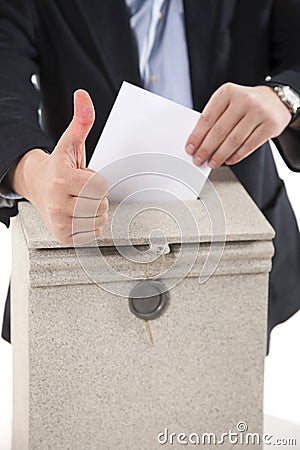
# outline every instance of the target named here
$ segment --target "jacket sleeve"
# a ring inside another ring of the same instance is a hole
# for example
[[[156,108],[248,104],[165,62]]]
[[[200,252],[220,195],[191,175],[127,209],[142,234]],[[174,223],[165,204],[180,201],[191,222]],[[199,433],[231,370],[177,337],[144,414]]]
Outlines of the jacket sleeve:
[[[31,81],[33,73],[39,75],[39,58],[34,36],[34,26],[30,0],[0,0],[0,123],[0,181],[13,164],[17,160],[29,150],[35,148],[43,148],[50,151],[54,146],[51,140],[42,130],[39,123],[38,112],[40,101],[40,94]],[[9,227],[9,217],[17,214],[17,205],[14,201],[11,207],[0,208],[0,220]]]
[[[271,73],[271,82],[288,85],[300,94],[300,0],[274,0],[273,5],[272,30]],[[277,138],[274,141],[288,167],[292,170],[296,171],[300,171],[300,129],[289,127]]]

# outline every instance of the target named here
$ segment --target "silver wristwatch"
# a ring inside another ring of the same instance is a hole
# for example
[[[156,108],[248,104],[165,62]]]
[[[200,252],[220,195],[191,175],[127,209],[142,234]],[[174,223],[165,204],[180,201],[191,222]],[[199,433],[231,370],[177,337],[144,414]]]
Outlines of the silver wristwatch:
[[[294,90],[290,87],[286,85],[282,85],[278,84],[280,85],[273,86],[273,88],[276,93],[288,109],[292,115],[291,123],[299,116],[300,112],[300,95]]]

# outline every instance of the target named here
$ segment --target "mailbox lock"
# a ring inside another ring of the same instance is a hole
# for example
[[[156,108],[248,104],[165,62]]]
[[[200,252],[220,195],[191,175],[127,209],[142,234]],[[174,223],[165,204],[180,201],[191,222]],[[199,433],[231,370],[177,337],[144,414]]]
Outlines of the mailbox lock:
[[[163,282],[159,280],[154,280],[148,279],[140,282],[132,289],[129,295],[129,303],[130,311],[138,318],[146,320],[150,320],[154,319],[158,317],[162,314],[166,307],[168,303],[169,299],[169,294],[167,289]]]

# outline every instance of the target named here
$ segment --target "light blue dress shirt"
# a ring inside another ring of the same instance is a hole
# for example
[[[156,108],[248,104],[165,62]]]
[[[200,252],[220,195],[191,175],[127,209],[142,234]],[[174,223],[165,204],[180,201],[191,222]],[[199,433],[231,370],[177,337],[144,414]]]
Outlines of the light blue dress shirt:
[[[125,0],[129,9],[131,26],[136,38],[139,56],[140,73],[145,89],[188,107],[193,107],[190,77],[189,62],[185,30],[183,0]],[[16,199],[23,198],[0,185],[0,207],[12,207]]]
[[[136,38],[139,53],[140,73],[145,89],[155,93],[188,107],[193,107],[191,89],[190,74],[188,54],[185,29],[183,0],[126,0],[127,5],[130,13],[130,22]]]

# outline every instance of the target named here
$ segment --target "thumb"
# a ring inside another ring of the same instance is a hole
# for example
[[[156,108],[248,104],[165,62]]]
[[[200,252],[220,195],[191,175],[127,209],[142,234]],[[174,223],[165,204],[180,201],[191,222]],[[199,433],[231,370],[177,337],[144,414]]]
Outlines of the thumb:
[[[94,123],[95,115],[94,107],[91,99],[88,93],[83,90],[77,90],[74,94],[74,112],[72,120],[62,136],[57,146],[57,150],[61,153],[67,154],[72,167],[81,168],[85,168],[86,164],[85,145],[85,141]]]

